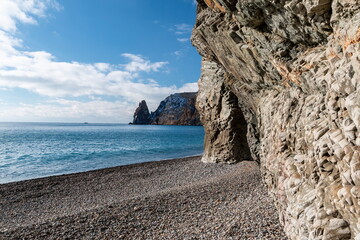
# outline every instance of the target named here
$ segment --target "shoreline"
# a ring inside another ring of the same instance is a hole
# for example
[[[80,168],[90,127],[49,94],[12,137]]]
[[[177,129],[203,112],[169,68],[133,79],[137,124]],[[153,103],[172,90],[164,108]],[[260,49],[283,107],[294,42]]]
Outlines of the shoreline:
[[[139,163],[83,172],[0,184],[0,238],[11,239],[25,238],[46,239],[67,238],[88,239],[114,238],[121,239],[188,239],[192,238],[203,239],[220,239],[232,237],[234,239],[286,239],[279,223],[277,213],[262,184],[259,169],[255,162],[243,162],[232,165],[200,163],[200,156]]]
[[[21,180],[8,182],[4,183],[0,183],[0,186],[3,185],[22,182],[39,180],[44,179],[59,177],[66,176],[74,175],[91,172],[98,171],[100,171],[108,169],[115,169],[121,167],[127,166],[138,165],[146,163],[160,162],[165,161],[177,160],[181,159],[194,158],[196,157],[201,158],[202,155],[198,154],[194,155],[192,155],[176,158],[170,158],[166,159],[154,160],[142,162],[133,163],[129,164],[120,165],[112,167],[107,167],[96,169],[89,170],[85,171],[76,172],[68,173],[53,175],[46,176],[28,179]]]

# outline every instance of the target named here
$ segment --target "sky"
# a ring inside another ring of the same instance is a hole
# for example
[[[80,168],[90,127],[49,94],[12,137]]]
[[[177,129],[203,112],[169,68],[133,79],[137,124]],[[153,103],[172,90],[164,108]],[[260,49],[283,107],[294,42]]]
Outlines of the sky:
[[[155,111],[161,100],[173,93],[180,92],[197,91],[197,83],[200,73],[200,57],[190,42],[191,30],[195,22],[196,4],[194,0],[63,0],[0,0],[0,122],[71,122],[126,123],[132,121],[134,111],[140,101],[146,100],[151,111]]]

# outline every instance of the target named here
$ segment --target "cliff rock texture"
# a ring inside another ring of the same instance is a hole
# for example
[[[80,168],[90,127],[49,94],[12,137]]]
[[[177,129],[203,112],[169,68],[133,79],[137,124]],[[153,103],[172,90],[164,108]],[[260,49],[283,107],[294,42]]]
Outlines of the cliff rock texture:
[[[250,160],[251,156],[246,137],[247,125],[241,110],[238,104],[238,97],[227,88],[224,82],[227,75],[223,68],[214,62],[203,61],[202,74],[199,83],[199,90],[197,100],[197,107],[200,113],[201,121],[205,123],[204,128],[205,132],[204,149],[204,153],[202,159],[203,162],[223,162],[232,163],[244,160]]]
[[[176,93],[171,95],[161,102],[159,106],[156,111],[151,114],[151,124],[168,125],[201,125],[199,114],[195,107],[197,93],[193,92],[189,92],[185,93]]]
[[[199,83],[199,95],[197,104],[206,133],[205,152],[202,161],[209,162],[234,162],[242,160],[239,144],[246,136],[252,159],[260,163],[264,181],[278,208],[281,221],[290,239],[320,239],[324,240],[343,239],[360,239],[360,0],[198,0],[197,21],[193,31],[192,41],[203,58],[202,74]],[[244,131],[242,121],[248,130]]]
[[[138,108],[135,111],[133,119],[133,124],[149,124],[149,123],[151,119],[150,113],[147,105],[145,100],[142,100],[139,104]]]
[[[150,114],[145,100],[141,101],[138,108],[135,111],[133,120],[132,124],[140,124],[163,125],[192,125],[199,126],[201,125],[200,118],[199,114],[195,106],[197,94],[196,92],[188,92],[184,93],[176,93],[169,96],[161,102],[156,111]]]

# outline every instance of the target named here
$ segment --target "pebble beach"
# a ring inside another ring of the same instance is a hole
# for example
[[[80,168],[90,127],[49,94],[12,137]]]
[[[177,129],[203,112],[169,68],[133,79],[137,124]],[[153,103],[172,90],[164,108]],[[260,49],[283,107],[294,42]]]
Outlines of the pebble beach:
[[[50,177],[10,183],[0,185],[0,239],[287,239],[278,220],[278,215],[270,197],[261,181],[261,175],[257,163],[246,161],[231,165],[202,163],[199,156],[193,157],[136,164],[66,175]]]

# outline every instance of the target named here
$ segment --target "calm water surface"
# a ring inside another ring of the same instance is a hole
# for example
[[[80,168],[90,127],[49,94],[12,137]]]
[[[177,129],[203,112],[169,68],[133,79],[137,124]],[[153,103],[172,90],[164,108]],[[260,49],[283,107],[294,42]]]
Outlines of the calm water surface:
[[[41,177],[71,173],[122,165],[202,154],[204,133],[202,127],[190,126],[153,126],[114,124],[81,124],[59,123],[0,123],[0,183],[4,183]]]

